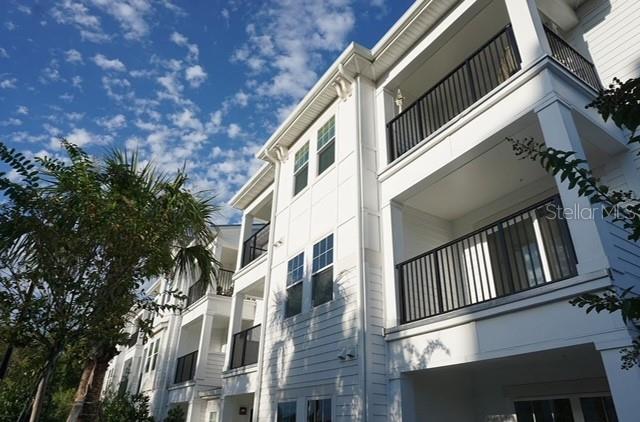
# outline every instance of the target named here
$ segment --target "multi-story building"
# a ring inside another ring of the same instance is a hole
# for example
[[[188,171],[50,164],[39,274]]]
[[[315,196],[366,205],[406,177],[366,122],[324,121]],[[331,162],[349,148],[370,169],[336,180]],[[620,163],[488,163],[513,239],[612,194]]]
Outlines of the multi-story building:
[[[638,284],[640,275],[640,245],[628,240],[622,228],[603,218],[565,182],[546,173],[537,163],[516,158],[506,138],[533,138],[555,148],[575,151],[609,186],[640,191],[637,155],[626,143],[626,134],[585,106],[615,75],[623,80],[640,74],[640,2],[629,0],[422,0],[415,3],[371,50],[351,43],[257,153],[266,162],[230,202],[243,212],[239,265],[234,276],[235,287],[222,392],[222,421],[553,421],[635,421],[639,419],[640,368],[622,370],[619,349],[630,344],[635,333],[616,315],[589,313],[568,303],[576,294]],[[263,297],[264,308],[257,324],[247,329],[242,319],[248,296]]]
[[[138,375],[129,384],[151,393],[157,416],[171,405],[183,403],[191,421],[615,421],[630,422],[639,420],[640,368],[621,369],[620,351],[638,334],[617,315],[589,313],[568,303],[579,294],[640,284],[640,246],[559,178],[547,174],[537,163],[516,158],[506,138],[532,138],[555,148],[575,151],[601,179],[614,188],[640,190],[639,162],[622,131],[585,107],[615,75],[623,80],[640,75],[640,2],[633,0],[418,0],[371,50],[351,43],[257,153],[265,164],[230,201],[243,215],[237,245],[228,248],[236,256],[232,299],[210,295],[158,326],[160,342],[156,376],[148,375],[144,361],[156,366],[154,338],[123,353],[116,367]],[[228,309],[210,301],[230,301]]]
[[[217,277],[212,286],[198,282],[188,285],[186,279],[168,287],[166,280],[158,279],[147,288],[148,294],[160,301],[177,301],[173,297],[162,293],[169,289],[180,289],[187,297],[182,312],[165,312],[154,318],[152,335],[145,339],[136,329],[136,319],[132,320],[130,327],[131,341],[127,346],[121,348],[119,355],[111,362],[104,385],[105,389],[122,389],[132,393],[145,393],[150,399],[150,407],[156,419],[161,421],[171,407],[182,407],[188,421],[202,421],[217,420],[222,383],[222,376],[231,311],[231,297],[233,293],[233,274],[236,264],[240,226],[218,226],[216,237],[211,247],[218,264],[216,271]],[[242,325],[253,325],[262,298],[245,295],[246,302],[242,315],[238,316]]]

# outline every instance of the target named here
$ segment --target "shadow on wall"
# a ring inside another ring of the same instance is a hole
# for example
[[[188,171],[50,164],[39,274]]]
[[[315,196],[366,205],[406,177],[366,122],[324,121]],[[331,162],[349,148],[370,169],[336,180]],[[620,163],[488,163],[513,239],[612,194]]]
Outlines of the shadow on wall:
[[[346,377],[355,376],[346,374],[346,370],[358,365],[358,358],[341,360],[339,356],[344,348],[357,350],[356,323],[357,301],[354,294],[349,297],[346,284],[355,285],[355,268],[341,271],[334,279],[334,296],[332,301],[320,305],[310,310],[303,310],[300,314],[285,319],[283,313],[287,297],[284,290],[274,291],[267,306],[270,306],[265,348],[262,388],[272,388],[272,403],[261,402],[260,411],[263,416],[269,407],[273,413],[280,399],[277,391],[289,384],[299,384],[303,388],[322,384],[326,387],[332,382],[333,395],[343,391],[350,382]],[[359,403],[353,401],[346,406],[351,406],[350,412],[360,412]],[[337,417],[341,414],[338,408],[343,408],[345,403],[339,402],[340,407],[335,405]],[[292,392],[293,396],[285,399],[295,399],[298,393]],[[350,348],[344,344],[354,344]]]

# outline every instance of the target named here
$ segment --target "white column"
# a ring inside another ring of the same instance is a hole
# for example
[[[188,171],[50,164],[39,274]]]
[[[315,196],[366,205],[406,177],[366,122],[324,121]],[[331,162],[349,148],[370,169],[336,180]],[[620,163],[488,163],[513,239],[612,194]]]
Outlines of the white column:
[[[568,179],[561,183],[560,174],[555,177],[557,187],[562,201],[563,207],[576,215],[567,215],[567,222],[571,235],[578,261],[578,273],[582,274],[610,267],[606,252],[606,245],[609,240],[601,213],[596,210],[590,211],[592,207],[588,198],[579,196],[577,187],[570,189]],[[570,109],[564,104],[559,101],[555,101],[536,111],[543,132],[545,145],[556,149],[566,151],[575,151],[577,158],[585,159],[585,155],[579,135]]]
[[[231,355],[233,351],[233,344],[232,346],[233,335],[241,329],[244,294],[239,292],[237,292],[232,296],[231,311],[230,310],[229,325],[225,357],[224,371],[225,370],[229,369],[231,361]]]
[[[404,258],[404,234],[403,211],[401,206],[392,202],[382,208],[381,216],[382,220],[382,242],[384,265],[385,312],[386,326],[391,327],[398,325],[400,321],[400,316],[398,313],[398,296],[395,269],[395,264]]]
[[[254,219],[252,215],[248,214],[244,214],[241,222],[240,237],[240,243],[238,249],[237,262],[236,271],[239,271],[242,267],[243,246],[244,242],[247,238],[251,236],[252,232],[253,222]]]
[[[401,376],[400,378],[392,379],[388,381],[388,390],[389,410],[388,421],[393,422],[415,422],[415,396],[413,386],[411,380],[406,376]]]
[[[605,368],[606,374],[619,422],[637,422],[640,414],[640,402],[639,398],[640,386],[640,368],[636,366],[626,370],[621,368],[621,359],[620,348],[613,348],[615,349],[600,350],[601,357]]]
[[[515,38],[522,61],[523,67],[527,66],[546,54],[549,54],[550,50],[549,45],[535,0],[505,0],[505,3]]]
[[[378,155],[378,169],[383,169],[387,166],[389,154],[386,123],[395,116],[394,95],[386,89],[380,89],[376,94],[375,115],[376,129],[375,127],[377,142],[377,149],[380,153]]]
[[[204,379],[206,372],[206,368],[208,361],[209,347],[211,336],[211,332],[213,324],[213,314],[205,313],[203,317],[199,339],[197,360],[196,363],[195,379]]]

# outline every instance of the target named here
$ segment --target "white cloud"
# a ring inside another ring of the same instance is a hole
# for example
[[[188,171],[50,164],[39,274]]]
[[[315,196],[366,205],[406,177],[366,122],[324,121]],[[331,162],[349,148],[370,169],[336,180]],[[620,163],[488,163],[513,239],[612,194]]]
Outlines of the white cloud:
[[[232,123],[228,126],[227,131],[227,135],[231,138],[233,139],[239,136],[242,132],[242,130],[240,126],[234,123]]]
[[[73,63],[83,63],[83,60],[82,55],[79,51],[74,49],[70,49],[65,52],[65,58],[66,62]]]
[[[317,80],[318,74],[326,64],[324,55],[342,50],[346,46],[347,37],[355,24],[355,17],[351,6],[352,0],[334,0],[325,2],[314,0],[271,0],[262,12],[258,13],[245,29],[248,40],[232,53],[232,61],[246,65],[249,81],[260,75],[260,82],[255,88],[256,93],[272,105],[274,99],[278,101],[278,108],[288,107],[299,100]]]
[[[8,31],[14,31],[17,27],[17,25],[11,21],[6,21],[5,24],[4,24]]]
[[[110,131],[114,131],[122,128],[126,126],[126,117],[122,114],[118,114],[110,118],[105,117],[98,119],[96,123],[101,126]]]
[[[16,118],[11,117],[5,120],[1,121],[0,122],[0,126],[17,126],[22,125],[22,121],[21,120]]]
[[[0,47],[0,58],[8,58],[10,57],[5,48]]]
[[[72,77],[71,81],[74,88],[81,88],[83,79],[79,76],[77,75]]]
[[[189,66],[185,71],[185,77],[186,79],[192,87],[198,87],[207,79],[207,74],[204,70],[200,65]]]
[[[174,124],[180,128],[187,128],[199,131],[203,131],[203,126],[199,119],[195,116],[192,110],[186,109],[182,111],[184,112],[173,114],[171,118]]]
[[[4,79],[0,80],[0,89],[12,89],[16,88],[16,84],[17,80],[16,78],[6,78],[8,79]]]
[[[189,61],[197,61],[199,57],[199,49],[197,45],[189,43],[188,38],[182,34],[177,32],[173,32],[170,38],[172,42],[179,46],[185,47],[188,49],[188,53],[187,57]]]
[[[112,17],[116,20],[124,32],[125,39],[139,40],[145,37],[149,32],[149,26],[145,18],[151,13],[152,9],[150,1],[146,0],[90,0],[93,4]]]
[[[240,107],[244,107],[248,105],[249,95],[242,91],[238,91],[234,96],[234,102],[240,106]]]
[[[16,113],[22,115],[27,115],[29,114],[29,110],[27,106],[22,105],[18,107]]]
[[[60,0],[51,11],[52,16],[57,23],[72,25],[79,31],[82,39],[96,43],[108,41],[110,38],[103,30],[100,19],[96,15],[91,14],[87,6],[80,2],[69,0]]]
[[[30,15],[32,14],[32,10],[28,6],[22,5],[18,5],[17,8],[17,10],[25,14]]]
[[[105,70],[121,71],[125,71],[126,69],[125,65],[118,59],[107,59],[104,55],[100,54],[96,54],[93,58],[94,63],[102,69]]]
[[[127,79],[121,78],[116,78],[107,76],[103,76],[101,80],[104,89],[109,97],[117,101],[123,101],[125,98],[130,99],[134,96],[130,89],[131,85]]]

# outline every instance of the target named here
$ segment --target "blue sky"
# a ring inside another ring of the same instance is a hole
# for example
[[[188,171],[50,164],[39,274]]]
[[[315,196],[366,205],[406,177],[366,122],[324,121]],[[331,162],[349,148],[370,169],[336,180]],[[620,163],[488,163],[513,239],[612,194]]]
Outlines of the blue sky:
[[[31,155],[60,154],[57,136],[62,136],[96,154],[111,146],[137,148],[144,159],[151,160],[168,172],[186,165],[195,190],[212,190],[225,203],[260,164],[253,157],[261,144],[351,40],[370,48],[411,4],[411,0],[179,0],[3,0],[0,15],[0,140]],[[220,223],[238,216],[227,210]]]

